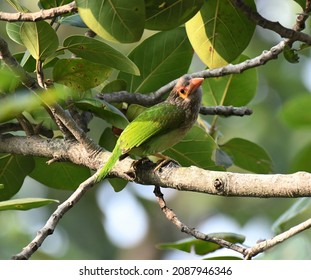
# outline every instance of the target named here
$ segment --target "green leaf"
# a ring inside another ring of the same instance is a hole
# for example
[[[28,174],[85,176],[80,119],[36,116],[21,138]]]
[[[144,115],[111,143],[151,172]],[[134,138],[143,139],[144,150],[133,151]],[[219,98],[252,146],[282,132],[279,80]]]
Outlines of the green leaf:
[[[203,95],[203,104],[207,106],[214,106],[218,105],[231,106],[245,106],[252,100],[255,95],[257,91],[258,79],[257,74],[257,70],[254,68],[237,75],[229,75],[216,78],[212,78],[206,79],[206,81],[203,85],[204,94]],[[244,61],[249,58],[243,55],[242,55],[233,63],[239,63]]]
[[[166,1],[150,0],[145,0],[146,10],[146,17],[145,28],[149,29],[158,30],[167,30],[175,28],[179,26],[184,23],[192,17],[199,11],[203,4],[205,0],[191,0],[193,1],[185,0],[170,0]]]
[[[53,69],[53,77],[55,82],[63,84],[77,91],[82,92],[95,87],[99,85],[105,81],[111,73],[112,69],[108,67],[98,64],[89,61],[84,59],[59,59]]]
[[[51,105],[60,100],[64,100],[71,96],[72,92],[67,88],[61,85],[57,87],[46,90],[38,99],[38,96],[32,94],[21,92],[16,93],[9,96],[6,96],[0,99],[0,122],[4,122],[14,118],[21,113],[25,111],[30,112],[39,108],[41,108],[42,104]]]
[[[24,13],[22,12],[26,13],[31,11],[29,10],[24,6],[19,3],[19,1],[13,0],[7,0],[5,1],[9,4],[15,9],[19,12]]]
[[[299,151],[298,152],[292,160],[290,164],[289,172],[293,173],[296,172],[300,171],[311,172],[310,158],[311,152],[311,143],[310,143],[305,146]]]
[[[238,138],[233,138],[224,144],[220,146],[222,151],[226,152],[231,158],[234,164],[237,166],[255,173],[260,173],[264,174],[272,172],[272,164],[271,160],[269,156],[263,148],[254,143],[244,139]]]
[[[284,104],[280,112],[280,115],[284,122],[291,127],[296,128],[306,128],[310,127],[311,123],[311,116],[310,112],[311,104],[311,97],[309,93],[308,94],[298,95],[286,102]]]
[[[7,22],[6,25],[6,31],[10,39],[17,43],[21,45],[23,45],[23,42],[21,38],[21,33],[20,33],[23,22]]]
[[[298,63],[299,61],[299,56],[296,49],[294,49],[287,45],[285,45],[283,53],[284,57],[288,62],[293,63]]]
[[[70,36],[64,41],[63,46],[69,50],[76,55],[89,61],[107,66],[135,75],[139,75],[139,71],[136,65],[127,57],[121,53],[110,46],[96,39],[83,36]]]
[[[126,82],[123,80],[115,80],[105,85],[101,91],[101,93],[109,93],[121,91],[126,90]]]
[[[40,207],[45,206],[52,203],[59,203],[59,201],[57,200],[41,198],[24,198],[20,199],[17,199],[0,202],[0,211],[9,210],[29,210],[31,209]]]
[[[108,103],[103,100],[87,99],[84,99],[75,101],[74,102],[75,105],[82,110],[86,111],[90,111],[96,115],[97,116],[105,120],[109,123],[118,128],[124,129],[128,124],[128,121],[124,114],[115,107]]]
[[[186,28],[189,39],[195,51],[203,62],[210,68],[214,68],[224,66],[232,61],[240,55],[250,42],[256,26],[253,22],[249,20],[245,14],[233,5],[230,0],[216,0],[212,1],[204,1],[204,4],[200,11],[191,19],[186,24]],[[255,5],[253,0],[248,0],[244,3],[254,8]]]
[[[181,76],[186,73],[190,65],[193,55],[193,51],[186,35],[184,28],[179,28],[169,31],[160,32],[150,37],[144,41],[130,53],[129,58],[137,65],[140,70],[141,76],[135,76],[124,73],[119,74],[118,78],[126,81],[128,86],[128,91],[133,92],[150,92],[156,90],[161,86]]]
[[[21,25],[20,32],[20,38],[23,43],[33,57],[37,60],[43,60],[49,56],[55,53],[58,47],[58,38],[54,30],[47,22],[43,21],[37,22],[25,22]]]
[[[220,245],[207,241],[200,240],[191,238],[192,239],[185,239],[177,242],[169,243],[163,243],[158,245],[157,247],[161,249],[177,249],[189,253],[193,251],[198,255],[204,255],[215,251],[222,248]],[[213,233],[208,236],[213,237],[220,238],[232,243],[243,243],[245,239],[245,237],[241,235],[232,233]]]
[[[76,27],[83,28],[87,28],[86,24],[83,22],[79,14],[75,14],[73,15],[67,16],[60,19],[59,22],[59,23],[67,25],[70,25]]]
[[[208,134],[201,128],[195,125],[188,133],[183,140],[171,148],[164,152],[164,154],[175,160],[183,166],[189,166],[194,165],[206,169],[210,169],[215,167],[215,163],[211,158],[213,153],[217,146],[217,145],[211,136]]]
[[[0,78],[1,76],[0,83],[0,97],[2,92],[3,93],[14,92],[17,87],[20,83],[18,76],[9,69],[7,68],[3,68],[1,69],[0,70]]]
[[[78,10],[78,11],[82,19],[89,28],[104,39],[125,43],[137,42],[141,37],[144,29],[145,15],[145,9],[144,0],[121,0],[99,1],[75,0]]]
[[[41,158],[35,158],[35,169],[28,175],[31,177],[41,183],[51,188],[67,190],[75,190],[79,185],[83,181],[90,177],[90,171],[88,168],[71,163],[67,162],[55,162],[49,166],[46,162],[47,159]]]
[[[69,3],[73,1],[71,0],[40,0],[39,3],[43,9],[48,9],[52,8],[57,7],[68,4]]]
[[[286,211],[275,221],[272,227],[273,231],[277,234],[279,234],[284,231],[291,227],[291,222],[300,215],[311,208],[311,199],[306,197],[305,198],[301,198],[299,199]]]
[[[7,200],[16,194],[21,188],[25,178],[34,168],[34,161],[32,157],[28,156],[24,156],[4,154],[0,154],[0,182],[3,186],[3,188],[0,188],[0,201]]]
[[[304,0],[294,0],[295,2],[299,4],[302,8],[303,9],[305,9],[306,3],[306,1]]]

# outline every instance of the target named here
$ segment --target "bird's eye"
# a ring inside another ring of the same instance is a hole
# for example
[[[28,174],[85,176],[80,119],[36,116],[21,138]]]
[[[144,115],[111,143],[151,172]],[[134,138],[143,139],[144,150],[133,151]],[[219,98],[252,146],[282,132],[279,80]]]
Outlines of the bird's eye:
[[[184,94],[185,94],[185,89],[183,88],[179,90],[179,93]]]

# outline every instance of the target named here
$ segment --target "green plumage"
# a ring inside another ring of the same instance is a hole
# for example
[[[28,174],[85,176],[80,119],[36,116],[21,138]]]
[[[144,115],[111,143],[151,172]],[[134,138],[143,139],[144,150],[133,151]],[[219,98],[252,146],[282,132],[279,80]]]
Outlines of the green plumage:
[[[110,157],[99,172],[97,177],[96,182],[107,176],[110,171],[121,156],[129,154],[141,157],[147,156],[162,152],[179,142],[185,135],[192,126],[198,115],[201,99],[201,90],[197,88],[202,83],[203,79],[197,78],[198,86],[189,83],[190,77],[181,77],[181,80],[175,87],[166,101],[149,108],[144,111],[126,127],[120,136]],[[181,97],[180,88],[182,88],[184,93],[186,89],[189,91],[189,97]],[[194,90],[197,94],[190,91]],[[188,90],[186,86],[190,88]]]

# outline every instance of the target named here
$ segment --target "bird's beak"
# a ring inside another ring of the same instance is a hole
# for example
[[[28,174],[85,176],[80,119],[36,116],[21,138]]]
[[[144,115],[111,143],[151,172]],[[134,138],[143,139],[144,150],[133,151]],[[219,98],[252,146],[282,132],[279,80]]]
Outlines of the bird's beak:
[[[190,80],[189,87],[189,93],[193,92],[194,91],[200,87],[204,80],[204,78],[193,78]]]

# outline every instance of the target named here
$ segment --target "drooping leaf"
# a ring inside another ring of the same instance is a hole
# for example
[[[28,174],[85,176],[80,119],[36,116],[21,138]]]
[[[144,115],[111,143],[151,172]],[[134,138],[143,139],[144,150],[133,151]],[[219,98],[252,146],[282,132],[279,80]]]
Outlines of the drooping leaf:
[[[11,210],[23,210],[23,211],[45,206],[52,203],[59,203],[59,201],[57,200],[41,198],[20,198],[22,199],[17,199],[4,201],[0,202],[0,211]]]
[[[56,162],[50,165],[46,163],[47,159],[41,158],[35,158],[35,167],[33,171],[28,175],[31,177],[41,183],[51,188],[67,190],[74,190],[78,187],[80,183],[87,179],[90,175],[90,171],[88,168],[71,163],[67,162]]]
[[[129,58],[137,65],[140,70],[140,76],[135,76],[125,73],[120,72],[118,78],[126,81],[128,91],[133,92],[150,92],[156,90],[161,86],[181,76],[186,73],[190,65],[193,54],[193,51],[186,35],[184,28],[179,28],[169,31],[160,32],[150,37],[144,41],[130,53]]]
[[[149,29],[158,30],[167,30],[175,28],[179,26],[184,23],[192,17],[199,11],[203,4],[205,0],[191,0],[193,1],[185,0],[170,0],[161,2],[157,0],[145,0],[146,10],[146,17],[145,28]]]
[[[258,83],[257,70],[254,68],[237,75],[229,75],[216,78],[211,78],[207,79],[203,86],[204,93],[203,96],[203,101],[204,105],[211,106],[221,105],[228,106],[245,106],[252,100],[256,93]],[[233,63],[239,63],[248,59],[246,56],[242,55]]]
[[[255,173],[260,173],[264,174],[272,172],[272,162],[269,156],[263,148],[254,143],[244,139],[238,138],[233,138],[224,144],[220,146],[221,150],[228,154],[231,158],[234,164],[237,166]]]
[[[33,57],[37,60],[43,60],[49,56],[55,53],[58,47],[58,38],[55,31],[47,22],[43,21],[37,22],[25,22],[21,25],[20,32],[20,38],[23,43]]]
[[[136,65],[127,57],[121,53],[105,43],[93,38],[82,36],[74,35],[76,36],[71,36],[65,39],[63,46],[79,57],[83,58],[92,62],[100,64],[120,70],[134,75],[138,75],[139,71]]]
[[[185,166],[189,166],[194,165],[206,169],[212,169],[215,167],[215,163],[211,158],[213,153],[217,146],[217,145],[211,136],[208,134],[201,128],[195,125],[188,133],[183,140],[171,148],[167,150],[164,154],[177,161],[180,165]]]
[[[306,128],[310,127],[311,123],[311,116],[310,112],[311,104],[311,98],[310,94],[305,94],[301,95],[298,95],[286,102],[284,104],[280,112],[281,119],[282,118],[285,122],[285,123],[294,128]]]
[[[272,228],[275,233],[278,234],[286,230],[291,226],[291,222],[296,218],[307,210],[310,210],[311,206],[311,199],[306,197],[299,199],[276,220],[273,225]]]
[[[157,246],[158,248],[163,249],[177,249],[189,253],[193,251],[198,255],[204,255],[215,251],[222,248],[220,245],[207,241],[200,240],[191,238],[192,239],[187,239],[176,242],[170,243],[163,243]],[[245,237],[241,235],[233,233],[213,233],[208,235],[211,237],[214,237],[223,239],[232,243],[243,243],[245,239]]]
[[[75,105],[79,108],[85,111],[90,111],[96,115],[97,116],[105,120],[109,123],[118,128],[124,129],[128,124],[128,121],[124,114],[115,107],[108,103],[103,100],[87,99],[84,99],[80,100],[74,101]]]
[[[34,168],[34,162],[33,158],[29,156],[25,156],[5,154],[0,154],[0,182],[3,186],[3,188],[0,188],[0,201],[8,200],[18,192],[22,186],[25,178]]]
[[[95,87],[99,85],[105,81],[111,73],[112,69],[103,65],[94,63],[84,59],[59,59],[56,63],[53,69],[53,77],[55,82],[63,84],[77,91],[82,92]]]
[[[121,0],[99,1],[76,0],[76,3],[80,16],[87,26],[97,34],[103,38],[112,41],[116,41],[124,43],[129,43],[138,41],[141,37],[144,29],[145,15],[145,9],[144,0]]]
[[[217,0],[213,1],[204,1],[204,4],[200,11],[192,18],[186,22],[186,28],[189,39],[195,51],[203,62],[210,68],[214,68],[223,66],[229,63],[239,56],[248,45],[255,30],[255,24],[249,20],[245,14],[233,5],[230,0]],[[244,3],[254,8],[255,8],[254,0],[248,0]]]

